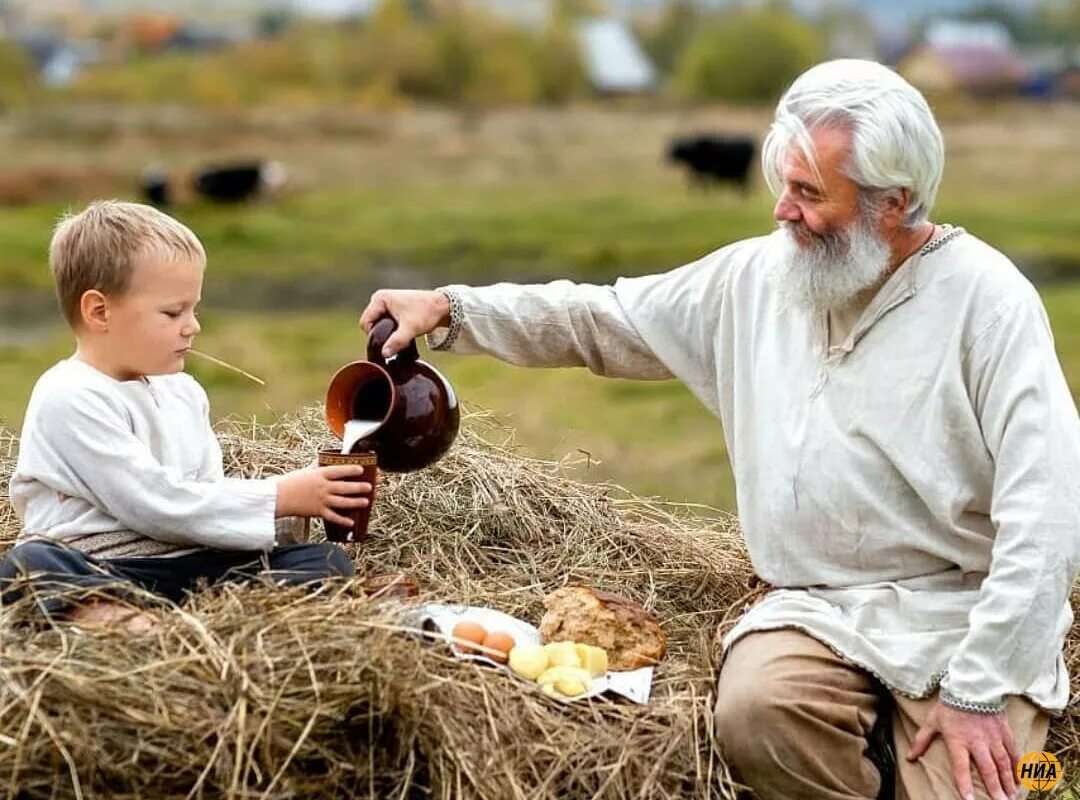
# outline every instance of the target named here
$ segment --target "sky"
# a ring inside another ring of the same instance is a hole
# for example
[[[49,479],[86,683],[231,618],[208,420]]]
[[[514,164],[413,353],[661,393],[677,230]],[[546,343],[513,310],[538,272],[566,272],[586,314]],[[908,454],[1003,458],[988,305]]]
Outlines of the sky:
[[[240,9],[288,7],[294,10],[319,16],[334,16],[363,12],[379,0],[154,0],[75,0],[89,9],[142,8],[167,9],[218,8],[229,6]],[[907,26],[928,14],[948,14],[966,11],[986,3],[986,0],[790,0],[793,6],[803,11],[812,12],[826,5],[849,7],[868,12],[879,27]],[[654,10],[666,4],[670,0],[605,0],[612,9],[621,12],[630,12],[636,10]],[[516,7],[528,6],[543,7],[544,0],[485,0],[510,12]],[[998,4],[1019,10],[1032,10],[1042,0],[998,0]],[[723,7],[737,0],[696,0],[703,6]],[[0,0],[0,7],[6,3],[17,5],[30,1],[46,3],[50,0]]]

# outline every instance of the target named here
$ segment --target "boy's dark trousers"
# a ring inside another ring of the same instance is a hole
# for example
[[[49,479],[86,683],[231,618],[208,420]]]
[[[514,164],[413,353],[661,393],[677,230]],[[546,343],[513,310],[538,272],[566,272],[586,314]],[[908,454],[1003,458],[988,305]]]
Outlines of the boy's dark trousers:
[[[139,602],[136,593],[124,592],[125,588],[138,587],[160,597],[177,603],[202,583],[208,585],[224,582],[247,582],[261,577],[291,585],[300,585],[335,577],[347,577],[355,575],[350,559],[342,549],[330,543],[307,543],[278,547],[268,552],[203,550],[179,556],[97,559],[60,544],[43,540],[33,540],[13,547],[0,564],[0,603],[7,604],[19,599],[31,586],[42,611],[48,614],[60,612],[70,605],[72,590],[95,591],[105,595]],[[18,579],[23,576],[33,576],[29,584]]]

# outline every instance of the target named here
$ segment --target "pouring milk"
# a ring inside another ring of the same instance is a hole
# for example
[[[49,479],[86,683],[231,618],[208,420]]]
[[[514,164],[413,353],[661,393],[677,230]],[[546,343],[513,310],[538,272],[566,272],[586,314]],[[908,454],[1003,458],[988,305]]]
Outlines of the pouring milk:
[[[345,422],[341,453],[346,454],[350,453],[355,444],[366,437],[382,425],[382,420],[374,420],[352,419]]]

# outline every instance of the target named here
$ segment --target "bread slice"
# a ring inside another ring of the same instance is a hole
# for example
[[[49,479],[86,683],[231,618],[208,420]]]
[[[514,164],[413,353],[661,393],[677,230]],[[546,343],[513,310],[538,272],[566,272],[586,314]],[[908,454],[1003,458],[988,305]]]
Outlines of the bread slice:
[[[656,664],[663,658],[666,648],[666,636],[656,619],[638,604],[616,595],[581,586],[567,586],[551,593],[544,598],[545,611],[540,624],[542,642],[569,641],[601,647],[607,652],[611,670],[629,670]]]

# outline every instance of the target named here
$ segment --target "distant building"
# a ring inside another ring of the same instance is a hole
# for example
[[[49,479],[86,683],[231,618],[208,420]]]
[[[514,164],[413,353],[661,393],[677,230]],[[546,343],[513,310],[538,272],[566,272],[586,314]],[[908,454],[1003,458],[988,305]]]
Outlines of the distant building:
[[[1028,71],[1028,76],[1022,89],[1024,95],[1032,99],[1051,100],[1065,98],[1080,99],[1080,48],[1076,47],[1046,45],[1039,47],[1029,47],[1021,53]]]
[[[897,65],[897,70],[919,89],[933,93],[959,93],[977,95],[1013,94],[1019,92],[1028,77],[1028,70],[1014,46],[1008,30],[999,23],[991,21],[965,22],[938,20],[929,24],[922,43],[915,46]]]
[[[210,51],[223,48],[253,38],[254,34],[251,25],[216,26],[206,25],[185,21],[172,35],[167,42],[164,49],[188,51]]]
[[[873,60],[878,60],[881,56],[877,33],[869,17],[856,9],[845,7],[838,7],[818,17],[819,26],[825,35],[827,44],[827,54],[829,58],[855,58]]]
[[[100,60],[100,49],[96,42],[88,41],[65,41],[56,37],[49,33],[26,33],[15,39],[29,56],[34,64],[43,83],[50,86],[63,86],[72,83],[84,66]]]
[[[578,24],[577,31],[582,53],[582,60],[590,83],[594,90],[603,94],[617,94],[642,93],[654,90],[657,85],[657,71],[626,23],[612,18],[587,20]]]
[[[329,19],[352,18],[360,18],[368,16],[374,9],[376,5],[376,0],[287,0],[286,9],[297,16]]]

